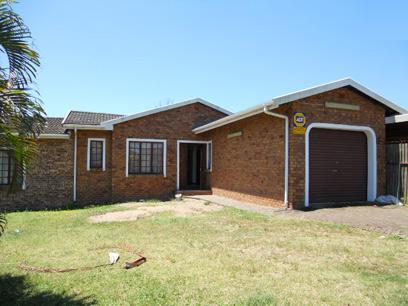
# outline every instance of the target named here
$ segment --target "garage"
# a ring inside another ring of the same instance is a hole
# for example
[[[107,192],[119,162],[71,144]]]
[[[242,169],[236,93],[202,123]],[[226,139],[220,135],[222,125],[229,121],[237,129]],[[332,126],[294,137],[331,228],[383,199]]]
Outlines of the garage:
[[[214,150],[213,167],[210,176],[212,194],[277,207],[301,209],[326,207],[351,204],[364,205],[374,202],[378,196],[386,194],[386,179],[385,116],[408,116],[408,112],[363,86],[351,80],[342,80],[273,98],[270,102],[256,106],[194,129],[195,133],[212,141]],[[397,118],[392,122],[401,121],[403,118]]]
[[[309,200],[312,205],[337,202],[352,202],[367,201],[368,168],[368,158],[367,137],[365,133],[361,131],[338,130],[332,129],[315,128],[310,131],[309,142]]]

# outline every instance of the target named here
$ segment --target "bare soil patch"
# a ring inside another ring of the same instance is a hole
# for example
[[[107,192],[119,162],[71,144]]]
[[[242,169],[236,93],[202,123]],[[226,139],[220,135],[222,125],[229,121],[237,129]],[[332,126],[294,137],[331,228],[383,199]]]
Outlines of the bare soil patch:
[[[222,206],[200,200],[190,199],[185,199],[182,201],[173,201],[165,202],[165,204],[153,205],[149,205],[138,203],[132,203],[120,204],[125,208],[136,208],[127,210],[115,212],[111,212],[99,215],[92,216],[87,219],[92,223],[132,221],[152,216],[153,214],[165,212],[173,212],[175,216],[182,217],[187,217],[193,215],[209,212],[219,211],[224,208]]]

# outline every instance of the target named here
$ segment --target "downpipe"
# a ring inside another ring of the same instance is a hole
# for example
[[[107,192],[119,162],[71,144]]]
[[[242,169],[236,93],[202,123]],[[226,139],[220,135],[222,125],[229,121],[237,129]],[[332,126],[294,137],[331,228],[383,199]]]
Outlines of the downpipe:
[[[287,116],[273,112],[269,110],[268,110],[267,106],[264,106],[263,112],[268,115],[279,118],[284,119],[285,123],[285,161],[284,182],[284,201],[285,209],[288,209],[288,197],[289,167],[289,120],[288,116]]]
[[[77,129],[75,126],[74,131],[74,160],[73,179],[73,202],[76,202],[77,198]]]

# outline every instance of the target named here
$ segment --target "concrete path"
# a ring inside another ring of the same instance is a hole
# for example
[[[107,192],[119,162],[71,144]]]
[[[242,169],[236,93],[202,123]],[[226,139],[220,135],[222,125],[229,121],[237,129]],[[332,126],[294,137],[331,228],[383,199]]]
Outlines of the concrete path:
[[[214,195],[196,195],[187,197],[191,198],[199,199],[207,201],[218,204],[224,206],[231,207],[243,210],[255,212],[270,215],[277,212],[284,211],[284,209],[280,209],[261,205],[254,204],[249,202],[240,201],[232,199],[225,197]]]

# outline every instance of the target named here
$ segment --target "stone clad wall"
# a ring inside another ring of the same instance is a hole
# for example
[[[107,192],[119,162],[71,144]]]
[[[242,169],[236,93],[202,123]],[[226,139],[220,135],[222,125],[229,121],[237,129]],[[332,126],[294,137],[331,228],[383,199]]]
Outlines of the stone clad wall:
[[[72,202],[73,182],[73,139],[64,140],[44,139],[39,141],[38,150],[39,148],[39,154],[34,164],[28,170],[26,181],[26,190],[17,191],[9,194],[9,186],[2,186],[0,190],[0,209],[8,211],[31,209],[36,210],[48,208],[54,208],[65,207]]]
[[[173,196],[176,189],[176,146],[177,140],[203,140],[202,136],[193,134],[192,130],[196,127],[224,117],[223,113],[200,103],[196,103],[125,122],[114,126],[114,131],[77,130],[77,201],[75,205],[95,204],[147,198],[161,198]],[[74,135],[68,140],[39,140],[39,157],[31,169],[27,178],[27,189],[8,195],[8,186],[0,187],[0,209],[7,210],[39,209],[63,207],[73,202],[73,167]],[[132,175],[127,178],[125,174],[126,162],[126,138],[140,138],[167,139],[167,177],[160,175]],[[106,170],[87,170],[87,154],[88,138],[106,138]]]

